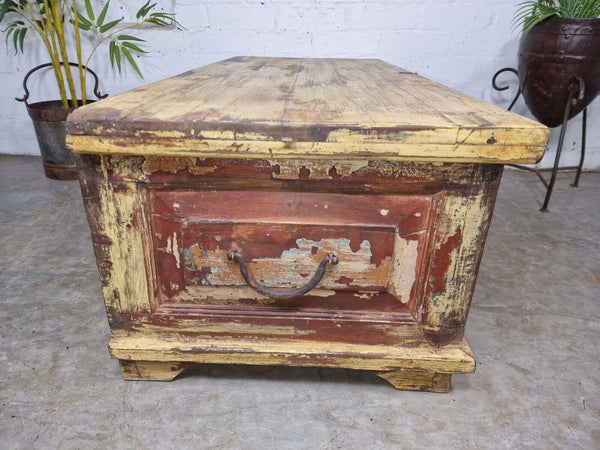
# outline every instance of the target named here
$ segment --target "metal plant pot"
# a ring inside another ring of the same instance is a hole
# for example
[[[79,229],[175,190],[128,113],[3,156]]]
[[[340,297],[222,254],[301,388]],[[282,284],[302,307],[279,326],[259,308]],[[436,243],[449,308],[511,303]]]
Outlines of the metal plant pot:
[[[600,92],[600,19],[568,19],[554,17],[535,26],[520,43],[518,71],[522,93],[526,103],[533,115],[541,122],[550,127],[556,127],[563,122],[566,104],[574,88],[578,89],[578,99],[573,104],[569,113],[570,119],[586,108]]]
[[[39,102],[30,104],[26,100],[30,97],[26,82],[34,72],[42,68],[51,67],[51,62],[35,67],[26,74],[23,83],[25,94],[23,98],[16,98],[17,101],[25,102],[29,115],[32,119],[44,167],[45,176],[52,179],[67,180],[77,180],[77,172],[72,154],[66,147],[66,121],[68,116],[75,108],[65,108],[61,100]],[[101,95],[98,91],[98,77],[91,69],[84,67],[95,78],[94,93],[98,99],[105,98],[107,94]],[[76,63],[70,63],[71,66],[78,67]],[[96,100],[87,100],[87,103],[92,103]]]

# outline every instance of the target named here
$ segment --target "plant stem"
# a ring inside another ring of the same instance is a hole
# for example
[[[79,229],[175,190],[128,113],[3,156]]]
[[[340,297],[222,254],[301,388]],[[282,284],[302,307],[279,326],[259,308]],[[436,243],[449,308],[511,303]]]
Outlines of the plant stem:
[[[54,28],[48,0],[44,0],[44,5],[46,12],[46,26],[43,30],[45,33],[46,37],[43,41],[47,42],[47,47],[51,60],[61,99],[64,107],[69,109],[69,104],[63,75],[58,54],[56,50],[56,39],[53,30]]]
[[[111,39],[116,35],[123,32],[123,31],[136,28],[143,24],[143,22],[137,22],[137,23],[119,28],[107,35],[102,38],[100,38],[96,44],[90,52],[85,64],[87,67],[91,60],[92,56],[100,45],[105,41]]]
[[[63,26],[62,25],[62,21],[60,16],[59,1],[52,2],[51,8],[54,24],[55,33],[58,39],[59,49],[62,57],[62,61],[65,69],[65,73],[71,97],[71,101],[74,107],[78,107],[78,97],[73,80],[67,52]]]
[[[79,73],[80,84],[81,88],[81,97],[82,103],[84,106],[87,102],[87,97],[86,78],[87,70],[85,73],[84,71],[82,63],[81,38],[77,10],[76,2],[73,0],[73,9],[74,27],[76,42],[76,50]]]

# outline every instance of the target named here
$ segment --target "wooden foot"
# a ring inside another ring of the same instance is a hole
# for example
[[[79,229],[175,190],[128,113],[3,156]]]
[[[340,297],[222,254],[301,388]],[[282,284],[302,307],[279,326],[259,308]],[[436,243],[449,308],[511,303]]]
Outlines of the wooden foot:
[[[429,391],[432,392],[445,393],[449,390],[451,378],[451,374],[441,373],[425,372],[398,370],[399,371],[381,372],[377,373],[377,375],[392,384],[396,389],[405,390]]]
[[[171,381],[187,368],[194,364],[193,363],[181,362],[144,361],[139,361],[119,360],[122,376],[124,380],[153,381]]]

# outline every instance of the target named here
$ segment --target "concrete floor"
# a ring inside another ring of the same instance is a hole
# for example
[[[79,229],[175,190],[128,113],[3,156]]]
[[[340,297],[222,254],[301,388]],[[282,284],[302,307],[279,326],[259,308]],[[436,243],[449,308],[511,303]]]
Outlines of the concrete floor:
[[[470,448],[600,448],[600,173],[584,173],[579,190],[568,187],[571,175],[560,175],[548,214],[539,212],[544,189],[533,174],[511,171],[505,173],[475,293],[466,333],[479,364],[475,374],[455,375],[450,394],[397,391],[372,374],[347,370],[228,366],[197,366],[172,383],[123,382],[116,361],[108,357],[109,332],[78,183],[44,179],[39,158],[0,155],[0,318],[0,449],[179,448],[305,448],[309,449]]]

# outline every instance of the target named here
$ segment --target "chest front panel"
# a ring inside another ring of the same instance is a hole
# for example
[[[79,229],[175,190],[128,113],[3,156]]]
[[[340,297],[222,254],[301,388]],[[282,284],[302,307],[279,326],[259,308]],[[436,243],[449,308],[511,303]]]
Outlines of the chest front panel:
[[[293,163],[254,161],[179,159],[175,165],[167,159],[111,157],[104,160],[110,179],[101,182],[110,193],[112,208],[127,204],[136,211],[115,211],[121,219],[126,213],[139,219],[114,233],[122,237],[125,230],[144,241],[143,264],[151,287],[147,300],[129,299],[130,308],[124,308],[121,295],[119,317],[126,328],[134,330],[169,329],[188,334],[253,336],[332,341],[413,345],[461,338],[468,302],[478,260],[477,249],[464,245],[482,239],[486,224],[465,222],[464,214],[487,214],[488,208],[483,180],[498,174],[478,166],[401,163],[365,163],[341,175],[334,170],[336,162],[307,162],[281,179],[282,167],[297,167]],[[243,256],[251,276],[261,285],[279,290],[292,289],[308,283],[326,254],[334,254],[340,262],[327,266],[318,284],[306,294],[290,298],[276,298],[256,292],[240,274],[240,265],[226,256],[233,249]],[[134,254],[121,257],[126,268],[134,265]],[[309,170],[313,178],[303,179],[303,170]],[[469,263],[474,270],[465,272],[463,264]],[[210,174],[199,167],[212,167]]]

